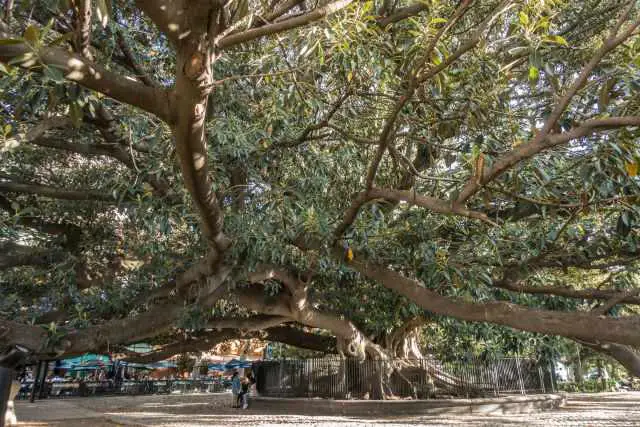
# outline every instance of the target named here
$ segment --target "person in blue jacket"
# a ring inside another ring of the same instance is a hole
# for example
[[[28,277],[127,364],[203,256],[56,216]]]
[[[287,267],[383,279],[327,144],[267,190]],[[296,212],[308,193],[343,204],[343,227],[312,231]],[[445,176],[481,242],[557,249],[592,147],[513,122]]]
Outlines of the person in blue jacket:
[[[232,385],[233,405],[231,405],[235,408],[239,407],[239,403],[238,401],[239,395],[241,391],[241,382],[238,373],[237,369],[233,374],[232,377]]]

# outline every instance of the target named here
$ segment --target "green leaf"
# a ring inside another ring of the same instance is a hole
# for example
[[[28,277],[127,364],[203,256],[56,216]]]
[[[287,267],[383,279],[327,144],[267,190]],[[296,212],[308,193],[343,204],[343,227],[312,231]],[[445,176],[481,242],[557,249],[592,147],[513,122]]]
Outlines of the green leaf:
[[[47,66],[44,70],[44,75],[50,79],[58,83],[62,82],[65,80],[64,75],[60,70],[50,66]]]
[[[48,44],[51,46],[55,46],[60,45],[64,43],[73,38],[74,34],[73,32],[69,32],[55,39],[50,43]]]
[[[568,46],[568,43],[566,39],[561,36],[557,35],[553,35],[545,37],[545,40],[549,42],[565,46]]]
[[[615,79],[609,79],[601,88],[599,93],[598,104],[598,108],[601,113],[606,112],[607,107],[610,101],[610,92],[616,81]]]
[[[30,44],[34,45],[38,42],[40,37],[40,33],[38,27],[37,27],[33,25],[29,25],[25,30],[23,35],[25,40],[29,42]]]
[[[520,11],[519,14],[519,19],[520,23],[524,26],[527,26],[529,23],[529,19],[527,14],[522,11]]]
[[[538,81],[539,77],[539,69],[533,65],[529,67],[528,77],[530,82],[535,83]]]
[[[447,23],[448,21],[447,19],[439,17],[440,18],[433,18],[430,23],[432,24]]]

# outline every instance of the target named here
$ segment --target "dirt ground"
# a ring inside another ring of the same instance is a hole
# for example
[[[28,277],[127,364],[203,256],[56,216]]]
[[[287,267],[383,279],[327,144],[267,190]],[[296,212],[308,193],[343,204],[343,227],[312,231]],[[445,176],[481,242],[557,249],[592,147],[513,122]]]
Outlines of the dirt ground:
[[[358,418],[327,415],[319,416],[291,415],[260,410],[240,410],[229,408],[231,395],[171,395],[93,398],[39,401],[33,404],[26,402],[17,402],[17,411],[21,426],[92,427],[110,427],[124,425],[176,427],[190,426],[243,427],[258,426],[262,427],[281,426],[337,426],[341,427],[372,426],[404,427],[425,425],[442,426],[458,425],[471,426],[519,425],[538,426],[640,426],[640,391],[626,393],[572,394],[568,396],[567,405],[560,410],[523,415],[484,416],[480,415],[453,415]]]

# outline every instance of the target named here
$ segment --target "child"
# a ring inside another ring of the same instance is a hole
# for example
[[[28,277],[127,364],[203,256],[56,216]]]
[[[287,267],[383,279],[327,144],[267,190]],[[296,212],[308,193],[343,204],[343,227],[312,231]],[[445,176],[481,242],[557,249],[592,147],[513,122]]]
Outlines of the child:
[[[248,407],[248,398],[249,388],[251,384],[248,378],[243,378],[241,386],[241,392],[238,396],[238,407],[242,407],[243,409],[247,409]]]

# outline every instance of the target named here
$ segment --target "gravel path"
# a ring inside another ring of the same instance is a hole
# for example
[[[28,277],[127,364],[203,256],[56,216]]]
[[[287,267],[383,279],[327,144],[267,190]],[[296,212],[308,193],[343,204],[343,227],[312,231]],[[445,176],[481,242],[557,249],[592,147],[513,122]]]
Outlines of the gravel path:
[[[525,415],[486,416],[478,415],[451,415],[383,418],[369,419],[345,417],[290,415],[266,411],[238,410],[229,407],[230,395],[172,395],[94,398],[40,401],[32,405],[26,402],[18,402],[17,409],[21,426],[63,426],[76,427],[129,425],[174,427],[193,426],[242,427],[256,426],[265,427],[277,426],[290,427],[296,426],[349,427],[371,426],[404,427],[424,425],[443,426],[457,425],[476,426],[517,425],[540,426],[640,426],[640,391],[626,393],[576,394],[569,395],[567,406],[559,410]]]

